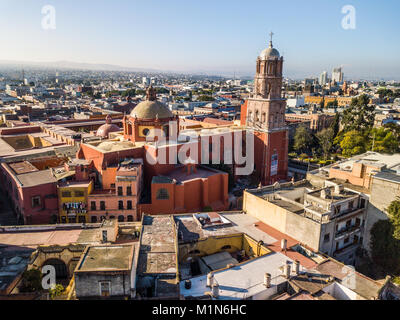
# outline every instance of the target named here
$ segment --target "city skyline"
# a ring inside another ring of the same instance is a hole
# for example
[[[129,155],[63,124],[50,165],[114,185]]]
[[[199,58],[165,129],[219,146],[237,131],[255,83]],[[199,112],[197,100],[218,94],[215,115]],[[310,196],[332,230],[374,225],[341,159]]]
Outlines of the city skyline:
[[[254,75],[254,57],[267,46],[269,38],[268,33],[274,31],[274,45],[288,62],[284,71],[285,76],[296,78],[318,76],[322,71],[343,65],[346,78],[385,79],[399,80],[400,60],[396,53],[400,48],[399,42],[386,40],[396,38],[395,31],[399,24],[394,14],[400,9],[397,1],[387,1],[384,7],[373,1],[352,4],[356,10],[356,29],[344,30],[341,25],[344,15],[341,9],[348,4],[345,0],[329,3],[318,1],[311,1],[301,5],[294,1],[285,6],[269,1],[252,1],[250,5],[236,1],[198,4],[179,1],[168,2],[154,1],[145,4],[137,1],[110,3],[98,0],[95,7],[91,2],[79,3],[73,0],[66,3],[58,1],[36,1],[30,4],[19,1],[2,1],[0,8],[4,15],[0,21],[0,33],[6,50],[0,51],[0,60],[45,62],[64,61],[116,65],[128,68],[137,68],[190,73],[248,76]],[[41,25],[44,15],[41,11],[45,5],[52,5],[56,11],[56,29],[44,30]]]

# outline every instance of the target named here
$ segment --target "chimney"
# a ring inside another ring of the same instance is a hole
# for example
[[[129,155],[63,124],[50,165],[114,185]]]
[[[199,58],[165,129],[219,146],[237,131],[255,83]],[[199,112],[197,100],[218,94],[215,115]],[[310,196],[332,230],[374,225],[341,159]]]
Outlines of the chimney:
[[[282,251],[286,251],[287,247],[287,241],[286,239],[282,239],[281,242],[281,247]]]
[[[219,296],[219,286],[218,284],[214,284],[212,287],[212,295],[214,298],[218,298]]]
[[[264,278],[264,285],[267,287],[265,288],[270,288],[271,286],[271,274],[267,273],[265,273]]]
[[[294,263],[294,267],[295,271],[294,269],[296,275],[299,275],[300,273],[300,262],[297,260],[296,259]]]
[[[291,268],[290,264],[286,263],[284,266],[284,274],[285,278],[289,279],[290,278]]]
[[[185,283],[185,289],[189,289],[187,290],[191,289],[191,284],[192,286],[191,281],[192,280],[186,280]]]
[[[212,273],[208,273],[207,276],[207,287],[211,287],[210,288],[213,286],[214,278],[214,277]]]
[[[335,185],[334,190],[336,195],[337,194],[341,194],[341,193],[343,190],[343,186],[341,185]]]

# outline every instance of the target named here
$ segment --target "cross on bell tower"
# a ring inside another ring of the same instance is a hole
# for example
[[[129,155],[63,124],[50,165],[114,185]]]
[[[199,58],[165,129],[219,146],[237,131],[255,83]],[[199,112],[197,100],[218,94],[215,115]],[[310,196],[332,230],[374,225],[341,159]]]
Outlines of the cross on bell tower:
[[[272,41],[274,33],[272,31],[269,33],[270,37],[269,47],[272,48],[273,46]]]

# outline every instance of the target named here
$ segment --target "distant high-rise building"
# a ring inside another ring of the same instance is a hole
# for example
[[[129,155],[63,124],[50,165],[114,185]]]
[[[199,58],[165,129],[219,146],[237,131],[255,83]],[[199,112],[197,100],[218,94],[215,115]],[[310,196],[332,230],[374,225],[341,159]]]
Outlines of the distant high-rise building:
[[[147,87],[148,86],[150,85],[150,78],[146,77],[143,77],[142,80],[142,84]]]
[[[344,78],[343,71],[342,73],[342,68],[340,67],[338,68],[334,68],[332,74],[332,81],[334,81],[338,83],[342,83]]]
[[[328,81],[328,75],[326,71],[325,71],[323,72],[322,72],[319,78],[319,84],[322,86],[326,85]]]

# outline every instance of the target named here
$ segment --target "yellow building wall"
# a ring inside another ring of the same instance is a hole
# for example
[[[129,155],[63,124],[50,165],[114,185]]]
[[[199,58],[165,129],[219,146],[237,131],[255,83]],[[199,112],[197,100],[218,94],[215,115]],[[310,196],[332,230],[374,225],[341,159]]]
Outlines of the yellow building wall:
[[[59,206],[59,214],[60,218],[63,216],[67,217],[67,222],[68,220],[67,213],[63,208],[63,204],[66,203],[75,203],[81,202],[86,204],[86,210],[88,210],[88,196],[93,190],[93,181],[90,181],[90,182],[87,187],[67,186],[58,188]],[[76,215],[76,219],[78,222],[78,217],[81,216],[85,216],[85,222],[88,222],[88,217],[87,213],[83,214],[78,214]],[[71,193],[71,197],[63,197],[62,194],[66,191]],[[79,191],[84,193],[83,196],[76,196],[74,192]]]
[[[196,242],[179,245],[179,262],[185,262],[188,257],[201,257],[210,255],[225,251],[231,253],[243,250],[245,250],[247,256],[252,257],[268,254],[271,252],[266,246],[260,246],[260,250],[257,249],[258,242],[247,235],[240,233],[238,234],[232,234],[224,236],[215,236],[197,240]],[[229,245],[230,249],[222,249],[223,247]],[[197,249],[199,253],[194,253]]]
[[[271,253],[271,250],[270,250],[266,247],[264,245],[258,246],[258,241],[257,241],[245,234],[243,236],[243,249],[241,250],[245,250],[246,254],[246,255],[251,257],[253,255],[256,257],[265,255]]]

